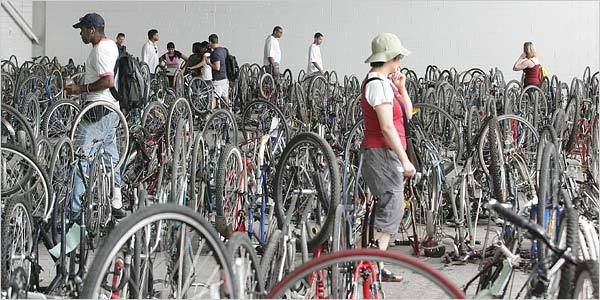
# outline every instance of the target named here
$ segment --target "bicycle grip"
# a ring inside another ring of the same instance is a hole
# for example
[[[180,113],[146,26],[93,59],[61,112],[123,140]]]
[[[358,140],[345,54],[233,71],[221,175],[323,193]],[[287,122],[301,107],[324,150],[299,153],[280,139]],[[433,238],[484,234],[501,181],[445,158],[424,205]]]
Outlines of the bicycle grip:
[[[496,212],[503,218],[509,222],[517,226],[525,229],[535,237],[544,240],[545,243],[548,244],[549,240],[544,231],[542,227],[536,224],[531,222],[527,219],[520,216],[516,214],[512,211],[502,206],[498,201],[493,200],[489,202],[489,207]]]

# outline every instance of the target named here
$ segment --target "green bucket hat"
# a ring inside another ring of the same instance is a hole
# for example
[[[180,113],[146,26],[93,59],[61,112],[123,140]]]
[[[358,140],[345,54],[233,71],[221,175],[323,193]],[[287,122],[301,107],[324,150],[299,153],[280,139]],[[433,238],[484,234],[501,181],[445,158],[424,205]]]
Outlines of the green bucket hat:
[[[400,54],[407,57],[411,52],[405,48],[403,46],[399,38],[395,34],[389,33],[381,33],[374,38],[371,43],[372,53],[365,61],[365,63],[380,62],[387,62],[395,57]]]

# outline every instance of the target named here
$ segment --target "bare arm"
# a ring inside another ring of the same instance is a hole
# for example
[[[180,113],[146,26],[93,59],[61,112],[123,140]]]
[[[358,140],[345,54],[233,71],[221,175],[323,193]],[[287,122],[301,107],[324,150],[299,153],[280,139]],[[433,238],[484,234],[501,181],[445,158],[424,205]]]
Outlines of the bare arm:
[[[210,64],[213,70],[218,71],[220,71],[221,66],[220,61],[216,60],[218,61],[212,62]]]
[[[114,87],[114,79],[112,75],[104,76],[99,79],[93,83],[89,84],[79,85],[74,84],[66,86],[65,88],[69,94],[79,94],[83,92],[93,92],[110,88]]]
[[[531,68],[531,67],[535,66],[535,64],[532,60],[525,57],[525,54],[521,54],[521,55],[516,61],[513,67],[513,71],[521,71],[527,68]]]
[[[324,74],[324,70],[323,69],[317,62],[312,62],[313,65],[318,69],[321,74]]]
[[[393,103],[386,103],[375,106],[374,108],[376,112],[382,133],[387,144],[398,157],[404,167],[408,161],[410,165],[410,161],[402,144],[393,122]]]

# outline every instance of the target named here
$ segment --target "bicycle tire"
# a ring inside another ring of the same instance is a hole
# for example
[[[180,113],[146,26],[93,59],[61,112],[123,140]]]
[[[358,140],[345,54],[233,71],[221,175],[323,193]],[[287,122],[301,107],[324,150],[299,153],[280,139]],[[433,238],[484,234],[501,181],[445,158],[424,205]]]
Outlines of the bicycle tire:
[[[76,137],[78,125],[81,123],[85,114],[93,108],[99,106],[103,106],[107,109],[114,113],[116,113],[119,118],[119,123],[123,124],[116,129],[117,136],[120,127],[122,131],[122,136],[126,142],[121,146],[117,141],[117,149],[121,151],[119,151],[119,160],[114,169],[119,170],[127,158],[127,152],[129,149],[129,128],[125,117],[116,104],[108,101],[96,101],[89,104],[82,108],[75,121],[71,130],[70,135],[71,141],[75,144],[77,144],[77,140]]]
[[[326,196],[325,200],[329,200],[326,219],[318,233],[316,233],[314,237],[308,241],[308,247],[309,251],[313,250],[319,245],[327,240],[331,234],[331,228],[335,214],[335,208],[339,204],[339,200],[341,192],[339,170],[337,160],[331,148],[325,139],[314,133],[310,132],[306,132],[297,135],[288,143],[280,158],[275,175],[274,189],[275,213],[278,223],[279,228],[283,228],[287,221],[283,206],[284,201],[283,188],[283,177],[287,159],[296,148],[307,142],[320,150],[326,162],[330,178],[329,183],[330,184],[329,195],[318,195],[318,197]],[[317,194],[326,192],[317,188]]]
[[[205,145],[202,136],[198,134],[195,139],[192,154],[192,164],[190,167],[190,195],[187,206],[204,216],[204,193],[202,190],[205,183],[205,165],[206,161],[205,152]]]
[[[1,109],[2,115],[0,120],[3,126],[2,130],[0,130],[3,134],[2,135],[3,143],[7,143],[5,135],[7,132],[15,135],[15,140],[12,142],[16,145],[22,146],[26,150],[33,154],[37,154],[37,144],[35,141],[35,137],[34,133],[32,129],[27,122],[25,117],[17,110],[11,106],[5,104],[1,104]],[[23,130],[26,136],[25,141],[18,141],[17,131]],[[7,112],[10,116],[11,114],[11,119],[9,120],[5,117]],[[18,127],[14,126],[13,122],[17,123]],[[10,125],[10,131],[8,127],[8,126]]]
[[[201,233],[206,240],[208,245],[213,252],[224,278],[222,282],[224,285],[224,294],[230,295],[231,298],[239,298],[233,286],[233,272],[231,268],[231,264],[225,248],[214,229],[206,220],[202,218],[194,211],[189,208],[166,204],[161,205],[155,205],[141,209],[124,219],[116,226],[105,240],[103,246],[98,249],[83,284],[81,298],[95,299],[99,298],[98,290],[111,263],[111,260],[138,230],[147,225],[162,220],[173,220],[184,223],[193,229]]]
[[[600,282],[599,273],[599,266],[597,261],[591,260],[587,260],[578,262],[576,271],[574,291],[572,295],[567,298],[584,299],[599,299],[599,280]],[[591,283],[592,295],[581,295],[582,291],[584,288],[585,281],[588,281],[589,286]]]
[[[30,172],[35,172],[45,194],[43,208],[44,210],[42,214],[35,214],[38,210],[38,205],[34,208],[30,209],[30,215],[42,216],[45,221],[49,219],[51,214],[50,205],[50,200],[53,194],[52,188],[48,180],[48,176],[45,170],[41,168],[38,162],[32,154],[15,145],[1,144],[0,147],[0,152],[5,151],[19,156],[34,169]],[[4,186],[1,193],[3,198],[16,192],[16,189],[12,189],[7,192]],[[29,181],[33,177],[33,173],[26,175],[25,181]]]
[[[73,124],[63,123],[65,125],[62,131],[56,132],[54,130],[50,130],[50,127],[55,125],[57,121],[58,122],[63,122],[65,118],[64,117],[56,118],[60,120],[53,119],[52,117],[57,111],[61,106],[65,106],[69,107],[74,113],[73,117],[77,117],[81,110],[79,106],[75,101],[67,100],[62,100],[52,104],[46,111],[45,115],[42,122],[42,131],[45,136],[50,137],[54,137],[64,135],[62,134],[68,135]],[[74,122],[73,118],[70,122]]]
[[[231,261],[235,266],[237,263],[236,258],[240,250],[242,250],[249,255],[249,258],[253,275],[256,281],[253,283],[255,284],[251,290],[240,289],[242,286],[249,288],[241,282],[243,280],[236,275],[236,286],[238,289],[237,294],[244,299],[257,299],[265,293],[264,286],[264,280],[262,276],[260,261],[252,244],[246,233],[236,232],[230,236],[225,245],[230,256]],[[247,272],[251,270],[246,270]]]
[[[496,117],[492,117],[488,122],[489,133],[487,137],[490,148],[490,165],[489,170],[492,186],[492,197],[501,203],[505,203],[507,200],[506,189],[504,160],[503,159],[502,143],[499,139],[498,132],[498,121]]]
[[[278,279],[273,277],[272,271],[276,269],[275,262],[273,261],[276,257],[276,253],[279,248],[282,237],[282,231],[276,228],[269,237],[269,240],[264,251],[260,261],[262,277],[264,278],[265,282],[264,286],[265,290],[269,290],[273,287],[277,280]]]
[[[217,164],[216,183],[216,188],[215,203],[217,220],[216,225],[217,232],[227,238],[237,229],[234,225],[237,221],[235,215],[233,215],[231,220],[228,219],[228,214],[235,214],[235,207],[238,201],[239,178],[245,174],[242,174],[244,168],[241,150],[236,146],[231,144],[224,147],[222,151]],[[234,159],[235,163],[237,167],[235,171],[237,176],[233,176],[234,178],[227,173],[230,158]],[[235,189],[231,190],[225,188],[226,180],[231,180],[233,180],[233,184],[235,185]],[[226,200],[224,194],[226,191],[231,192],[234,198],[234,203],[229,203],[231,199]],[[242,205],[247,205],[245,198]],[[226,209],[225,205],[227,204],[231,205]],[[238,208],[242,210],[247,208]]]
[[[22,238],[29,238],[29,249],[21,249],[25,258],[22,263],[25,264],[29,260],[30,266],[23,268],[27,272],[27,285],[29,285],[29,281],[31,277],[31,262],[28,258],[33,250],[33,229],[28,200],[27,202],[22,195],[15,197],[3,197],[3,206],[1,218],[1,235],[2,239],[1,254],[1,281],[3,290],[8,288],[11,283],[11,276],[14,270],[13,262],[14,261],[12,248],[17,237],[11,235],[13,232],[12,227],[17,226],[27,227],[22,234]],[[12,223],[14,210],[21,210],[24,218],[19,222]],[[26,233],[28,229],[29,234]],[[22,232],[18,232],[17,235]]]
[[[489,119],[492,117],[489,117],[482,122],[482,126],[475,140],[478,146],[477,151],[479,163],[485,174],[489,177],[489,171],[484,158],[484,146],[487,145],[487,136],[489,129]],[[537,145],[539,138],[538,129],[525,119],[517,115],[505,114],[496,117],[499,125],[501,121],[512,119],[510,120],[515,120],[523,124],[528,131],[531,136],[529,142],[533,144]]]
[[[578,121],[580,117],[581,109],[581,101],[575,97],[571,97],[567,105],[566,111],[567,119],[568,136],[566,138],[566,143],[562,144],[564,145],[563,150],[570,154],[573,151],[576,145],[576,141],[578,129]],[[565,135],[560,137],[565,138]]]
[[[344,251],[336,252],[322,256],[312,260],[308,263],[302,265],[295,269],[270,290],[267,296],[270,299],[278,299],[282,298],[282,291],[290,286],[299,279],[306,278],[309,274],[322,269],[330,265],[356,260],[357,261],[381,260],[390,263],[397,263],[425,277],[431,281],[446,293],[450,298],[462,299],[466,296],[441,273],[426,263],[414,258],[395,252],[387,251],[383,251],[376,249],[353,249]]]

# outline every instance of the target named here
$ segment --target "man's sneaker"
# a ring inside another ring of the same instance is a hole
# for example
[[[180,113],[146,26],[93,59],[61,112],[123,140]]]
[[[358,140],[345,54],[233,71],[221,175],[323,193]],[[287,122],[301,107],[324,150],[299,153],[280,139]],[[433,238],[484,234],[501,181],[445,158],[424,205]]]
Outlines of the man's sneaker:
[[[127,212],[123,209],[121,208],[117,209],[113,207],[111,209],[112,216],[117,219],[121,219],[127,216]]]
[[[392,272],[384,268],[380,270],[381,281],[384,282],[401,282],[403,279],[403,277],[395,274]]]

